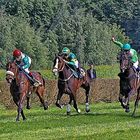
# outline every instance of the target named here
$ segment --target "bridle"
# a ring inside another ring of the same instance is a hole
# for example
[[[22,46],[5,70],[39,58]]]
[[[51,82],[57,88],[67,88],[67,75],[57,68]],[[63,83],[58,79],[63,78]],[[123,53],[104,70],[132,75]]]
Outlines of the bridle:
[[[59,76],[59,80],[65,82],[71,79],[71,78],[74,74],[74,69],[73,71],[67,63],[65,63],[65,61],[61,56],[57,56],[56,59],[56,63],[54,67],[53,66],[53,70],[52,70],[55,75],[56,75],[60,72],[62,72],[65,66],[68,66],[72,72],[72,73],[68,78],[64,79],[61,79]],[[59,68],[58,64],[59,66],[59,60],[63,61],[61,62],[62,64],[62,66]],[[63,62],[64,63],[62,63],[62,62]]]
[[[127,52],[123,51],[122,51],[120,55],[120,59],[119,57],[120,61],[120,69],[123,74],[127,68],[128,70],[130,67],[130,60],[128,55]]]
[[[17,68],[15,62],[8,62],[7,66],[6,67],[6,71],[7,69],[6,74],[6,79],[8,83],[11,83],[13,79],[14,81],[16,73],[17,72]],[[12,66],[15,65],[15,67]],[[11,70],[14,69],[14,71]]]

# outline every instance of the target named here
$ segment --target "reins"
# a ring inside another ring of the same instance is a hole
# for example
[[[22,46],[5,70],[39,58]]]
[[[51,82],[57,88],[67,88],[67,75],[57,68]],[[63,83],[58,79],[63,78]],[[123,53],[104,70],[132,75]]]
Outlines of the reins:
[[[60,68],[59,73],[61,70],[62,72],[65,66],[66,65],[72,72],[72,73],[68,78],[64,79],[59,78],[60,81],[66,82],[71,79],[71,78],[74,74],[74,70],[66,63],[63,58],[59,57],[63,62],[65,62],[65,63],[61,69]]]

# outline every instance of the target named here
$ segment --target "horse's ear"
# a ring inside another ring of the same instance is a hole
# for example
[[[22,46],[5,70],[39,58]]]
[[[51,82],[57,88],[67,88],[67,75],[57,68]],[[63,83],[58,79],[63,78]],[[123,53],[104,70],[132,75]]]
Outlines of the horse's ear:
[[[58,57],[60,55],[56,53],[55,52],[55,57]]]
[[[11,61],[10,57],[7,57],[7,62],[10,62]]]

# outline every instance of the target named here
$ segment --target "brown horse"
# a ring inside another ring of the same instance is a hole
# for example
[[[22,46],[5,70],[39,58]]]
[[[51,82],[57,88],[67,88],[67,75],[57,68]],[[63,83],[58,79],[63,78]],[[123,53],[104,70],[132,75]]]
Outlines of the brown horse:
[[[86,97],[86,112],[88,112],[90,111],[89,104],[89,98],[90,84],[90,80],[86,75],[81,79],[75,77],[75,71],[67,64],[63,58],[64,57],[60,55],[55,57],[53,68],[53,73],[54,71],[55,75],[59,75],[58,78],[58,91],[56,105],[57,107],[62,108],[62,104],[61,106],[60,103],[59,104],[61,98],[64,93],[68,94],[70,98],[69,104],[67,106],[67,114],[69,115],[71,110],[69,109],[73,99],[73,103],[74,107],[78,113],[80,113],[80,109],[78,109],[76,99],[76,95],[77,89],[81,88],[80,87],[84,88],[86,92],[85,91]]]
[[[134,110],[132,115],[134,116],[135,115],[136,107],[138,106],[138,102],[140,98],[139,96],[140,88],[140,80],[137,72],[135,68],[134,68],[132,63],[131,62],[130,57],[128,52],[124,51],[122,51],[119,58],[120,62],[120,67],[121,73],[119,74],[120,80],[120,89],[119,102],[120,100],[122,107],[123,105],[123,109],[124,107],[126,112],[127,112],[131,111],[129,109],[129,101],[132,94],[137,93],[137,97],[135,103]]]
[[[47,103],[48,102],[45,102],[43,98],[45,91],[45,81],[41,75],[40,73],[34,72],[33,73],[34,77],[42,83],[41,85],[37,87],[33,87],[30,82],[28,77],[27,77],[23,71],[20,71],[20,70],[15,62],[8,62],[6,66],[6,79],[9,84],[10,82],[10,91],[13,98],[14,103],[17,105],[18,109],[18,114],[16,120],[17,121],[19,121],[20,115],[21,113],[23,120],[26,120],[26,118],[23,112],[23,103],[25,99],[26,96],[27,100],[27,106],[28,110],[30,106],[29,103],[29,98],[28,93],[30,93],[35,92],[38,96],[45,110],[48,108]]]

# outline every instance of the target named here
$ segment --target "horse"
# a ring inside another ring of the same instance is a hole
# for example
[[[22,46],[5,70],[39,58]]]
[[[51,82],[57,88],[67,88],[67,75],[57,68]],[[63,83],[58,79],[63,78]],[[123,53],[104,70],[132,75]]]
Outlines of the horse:
[[[76,97],[76,93],[77,91],[81,86],[84,90],[85,88],[86,102],[86,112],[88,112],[90,111],[89,104],[89,98],[90,84],[90,80],[85,73],[85,76],[81,79],[75,77],[75,72],[66,62],[63,56],[61,55],[57,55],[54,60],[52,72],[56,75],[58,75],[58,91],[56,103],[55,103],[57,107],[62,108],[62,105],[60,105],[60,100],[62,96],[64,93],[69,95],[70,99],[68,104],[67,105],[67,115],[70,115],[71,111],[71,109],[70,109],[72,101],[73,101],[73,105],[76,111],[79,113],[81,112],[79,108],[77,106]]]
[[[18,109],[17,108],[18,115],[17,113],[16,121],[19,121],[20,117],[20,113],[24,121],[26,118],[23,111],[23,104],[26,96],[27,100],[27,104],[26,108],[28,109],[30,108],[29,101],[29,97],[30,99],[29,93],[35,92],[38,96],[44,108],[44,110],[46,110],[48,109],[48,105],[46,101],[45,103],[44,96],[46,90],[45,85],[45,81],[43,77],[42,77],[40,73],[36,72],[32,72],[32,73],[36,79],[40,81],[42,84],[37,87],[32,86],[32,85],[29,79],[25,73],[19,69],[18,65],[14,61],[8,62],[6,66],[6,79],[7,81],[10,85],[10,92],[13,98],[14,103],[16,104]]]
[[[122,106],[125,110],[125,112],[130,112],[129,105],[129,101],[132,94],[137,93],[137,96],[134,107],[134,112],[133,110],[132,116],[136,115],[135,114],[136,109],[138,105],[138,102],[140,98],[139,96],[140,88],[140,80],[138,74],[136,70],[136,68],[134,68],[132,63],[130,59],[130,56],[128,51],[121,51],[121,52],[118,58],[119,58],[120,64],[120,71],[121,71],[118,75],[120,78],[120,88],[119,101],[120,101]]]

